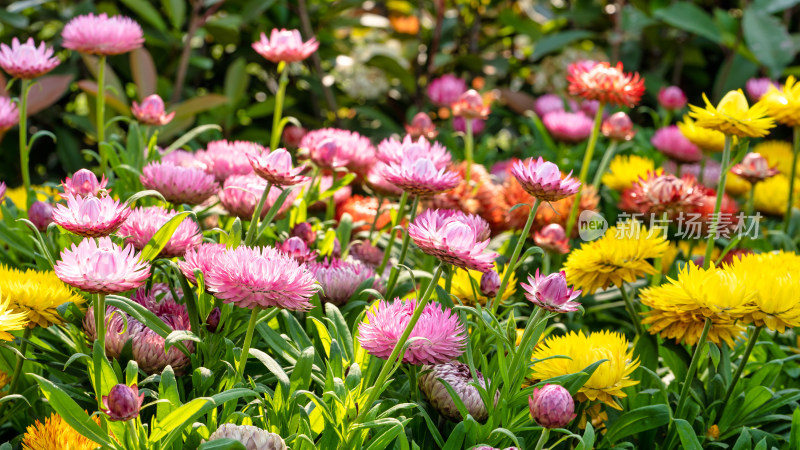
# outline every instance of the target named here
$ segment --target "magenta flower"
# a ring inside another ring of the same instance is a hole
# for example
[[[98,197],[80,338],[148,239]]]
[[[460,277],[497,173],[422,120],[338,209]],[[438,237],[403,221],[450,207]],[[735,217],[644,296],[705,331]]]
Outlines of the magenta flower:
[[[135,100],[132,103],[131,111],[135,118],[141,123],[148,125],[153,125],[162,126],[171,122],[175,115],[175,111],[166,115],[165,110],[165,106],[163,101],[160,96],[154,94],[145,98],[140,106]]]
[[[357,261],[345,261],[338,259],[329,260],[322,262],[314,262],[307,266],[321,287],[320,297],[322,301],[339,306],[343,305],[357,292],[357,288],[364,282],[370,279],[374,280],[371,287],[379,292],[383,291],[383,286],[373,269]]]
[[[529,284],[521,283],[520,286],[526,291],[525,297],[535,305],[545,310],[558,313],[562,313],[576,311],[581,303],[573,301],[580,296],[581,291],[569,288],[567,284],[565,272],[563,271],[545,276],[540,276],[538,268],[534,277],[529,275],[528,280]]]
[[[109,17],[104,13],[98,15],[90,14],[76,17],[66,24],[62,31],[63,47],[87,54],[108,55],[114,55],[129,52],[142,46],[145,40],[140,25],[130,18],[123,16],[115,16]]]
[[[135,208],[128,218],[120,228],[118,234],[127,237],[126,242],[131,244],[138,250],[143,250],[158,230],[172,218],[177,215],[178,211],[168,210],[159,206]],[[170,258],[184,255],[190,249],[202,243],[202,235],[196,222],[186,217],[179,225],[159,255],[161,257]]]
[[[483,132],[485,128],[486,121],[482,119],[476,118],[475,119],[471,119],[472,131],[475,136]],[[462,117],[458,116],[453,118],[453,127],[454,131],[459,132],[466,133],[466,120]]]
[[[373,268],[379,267],[385,252],[378,247],[373,245],[368,241],[364,241],[362,242],[357,242],[351,245],[350,250],[350,254],[352,257]]]
[[[424,308],[409,337],[409,343],[402,362],[416,365],[445,363],[456,359],[463,353],[467,338],[465,327],[460,321],[457,315],[435,302],[429,302]],[[360,345],[370,354],[382,359],[387,359],[407,327],[417,303],[417,299],[401,300],[397,297],[392,303],[381,300],[375,309],[367,309],[367,320],[361,323],[358,328]]]
[[[593,127],[593,120],[584,114],[560,111],[547,113],[542,119],[543,123],[548,132],[555,138],[570,143],[578,143],[588,138]]]
[[[118,384],[113,386],[107,396],[102,396],[102,403],[107,407],[103,412],[108,415],[111,421],[127,421],[138,417],[144,398],[144,393],[139,394],[138,388],[136,383],[129,387],[125,384]]]
[[[312,306],[309,300],[319,288],[311,272],[292,258],[271,247],[254,248],[241,246],[235,249],[226,249],[216,256],[216,263],[204,272],[206,285],[209,291],[226,303],[232,303],[243,308],[251,308],[255,307],[266,308],[273,306],[293,310],[309,310]]]
[[[183,167],[163,162],[152,162],[144,167],[140,179],[145,188],[155,190],[162,194],[167,201],[177,204],[199,205],[219,191],[219,184],[215,181],[215,177],[198,168],[188,167]]]
[[[662,87],[659,91],[658,96],[658,100],[662,107],[668,110],[679,110],[685,107],[687,103],[687,97],[679,86],[669,86],[667,87]]]
[[[603,135],[612,140],[621,141],[629,141],[635,136],[636,132],[632,121],[628,115],[624,112],[620,111],[613,114],[602,123],[601,127],[601,131]]]
[[[256,174],[267,181],[278,186],[291,186],[308,180],[308,177],[300,175],[308,168],[304,165],[293,169],[291,155],[284,149],[277,149],[271,152],[265,151],[261,153],[249,153],[247,156]]]
[[[217,259],[226,249],[226,244],[210,243],[203,243],[195,247],[188,249],[184,256],[184,261],[178,261],[178,265],[181,271],[184,275],[191,283],[196,284],[197,282],[194,271],[199,269],[202,274],[207,274],[210,268],[217,265]]]
[[[222,205],[229,213],[244,220],[250,220],[261,197],[267,186],[267,181],[254,174],[248,175],[235,175],[228,178],[219,194],[219,198]],[[269,210],[281,194],[281,188],[272,186],[259,217],[264,218]],[[297,191],[293,190],[288,196],[278,212],[279,215],[288,211],[297,195]]]
[[[556,253],[565,254],[569,252],[569,241],[566,237],[566,233],[562,225],[556,223],[552,223],[547,225],[540,230],[534,233],[534,241],[536,245],[548,251]]]
[[[423,157],[415,159],[407,156],[400,164],[383,165],[383,173],[386,180],[409,194],[421,196],[431,196],[455,188],[461,181],[459,174],[445,169],[437,169],[434,163],[429,159]]]
[[[4,132],[18,124],[19,118],[19,113],[16,104],[8,97],[4,96],[0,96],[0,133]]]
[[[292,228],[291,233],[291,237],[299,237],[308,246],[313,245],[317,237],[312,225],[308,222],[299,222]]]
[[[5,182],[0,181],[0,203],[2,203],[4,201],[7,188]]]
[[[651,139],[651,143],[654,147],[665,155],[680,162],[699,162],[702,158],[702,153],[699,148],[685,137],[678,127],[674,125],[669,126],[657,130]]]
[[[377,151],[377,159],[387,164],[398,164],[402,162],[404,158],[425,158],[431,160],[437,169],[441,169],[450,166],[451,162],[451,156],[447,149],[437,142],[431,143],[425,139],[419,138],[414,139],[411,135],[406,135],[401,142],[393,138],[384,139],[378,146]]]
[[[410,124],[405,125],[406,132],[414,139],[417,139],[423,137],[429,140],[435,139],[438,134],[436,127],[427,113],[423,112],[418,112],[413,118]]]
[[[123,248],[113,243],[109,237],[102,237],[98,239],[84,239],[78,244],[72,244],[71,248],[63,250],[61,254],[61,260],[56,263],[54,270],[57,276],[67,284],[90,293],[99,293],[110,294],[123,292],[140,287],[150,275],[150,263],[141,260],[140,256],[130,244]]]
[[[774,176],[778,174],[779,170],[774,167],[769,167],[769,163],[761,154],[751,152],[746,155],[741,162],[732,167],[731,172],[753,184],[757,183]]]
[[[533,108],[535,112],[540,118],[552,112],[562,112],[566,109],[562,98],[555,94],[544,94],[535,100]]]
[[[479,286],[481,294],[489,298],[495,298],[499,290],[501,284],[501,280],[498,273],[494,270],[490,270],[492,271],[484,272],[480,280]]]
[[[766,94],[770,87],[771,86],[775,86],[776,88],[780,88],[780,86],[777,82],[772,80],[769,78],[751,78],[745,83],[745,88],[748,94],[753,101],[759,101],[764,94]]]
[[[366,176],[369,169],[375,161],[376,155],[375,147],[371,143],[368,138],[362,136],[358,133],[345,130],[330,128],[326,128],[308,132],[301,141],[300,147],[307,152],[309,157],[319,168],[331,170],[344,167],[362,176]]]
[[[67,193],[67,205],[59,204],[53,212],[53,221],[68,231],[86,237],[94,237],[107,236],[117,230],[125,221],[131,213],[130,208],[109,196],[97,197],[90,195],[86,197],[78,197]]]
[[[428,97],[435,105],[442,107],[449,107],[458,100],[460,95],[467,91],[467,83],[462,79],[450,74],[446,74],[441,77],[431,81],[427,88]]]
[[[529,397],[529,406],[532,418],[540,425],[547,428],[562,428],[569,424],[576,416],[574,412],[574,401],[568,390],[560,385],[550,384],[546,384],[540,388],[534,388],[533,395]]]
[[[202,150],[195,153],[195,158],[205,165],[206,172],[214,175],[217,181],[221,183],[231,176],[236,175],[245,175],[253,173],[253,169],[247,157],[248,153],[259,153],[267,150],[262,146],[254,142],[242,141],[233,141],[219,140],[208,143],[206,150]]]
[[[303,61],[318,49],[319,43],[313,37],[304,43],[299,30],[273,29],[268,39],[265,33],[261,33],[260,40],[253,43],[252,46],[254,50],[266,59],[274,63],[284,62],[289,63]]]
[[[50,203],[41,201],[35,201],[28,209],[28,218],[39,231],[44,231],[48,228],[49,224],[53,222],[53,214],[54,208]]]
[[[558,166],[553,163],[545,161],[540,157],[536,160],[529,158],[526,162],[518,161],[514,163],[511,172],[526,192],[542,201],[550,202],[557,201],[575,194],[578,190],[580,185],[579,181],[571,177],[571,171],[563,180]]]
[[[482,96],[477,91],[470,89],[459,96],[458,100],[451,105],[453,115],[457,117],[462,117],[466,119],[486,119],[490,112],[490,107],[484,104]]]
[[[276,243],[275,247],[300,263],[307,263],[316,260],[317,255],[317,251],[311,250],[303,239],[297,236],[293,236],[281,243]]]
[[[27,80],[39,77],[49,72],[59,65],[60,61],[57,57],[53,57],[53,49],[47,46],[42,41],[37,48],[32,37],[26,43],[20,44],[19,40],[14,36],[11,47],[4,44],[0,44],[0,67],[13,77]]]
[[[72,178],[68,177],[62,182],[62,186],[65,192],[64,199],[69,195],[77,197],[82,197],[93,196],[97,197],[104,196],[106,187],[108,181],[103,174],[102,181],[99,181],[94,173],[87,169],[81,169],[73,174]]]
[[[497,253],[485,251],[489,243],[489,227],[485,220],[475,215],[467,215],[460,211],[446,210],[427,210],[416,218],[414,222],[408,226],[408,233],[415,243],[421,250],[457,267],[485,272],[492,270]]]

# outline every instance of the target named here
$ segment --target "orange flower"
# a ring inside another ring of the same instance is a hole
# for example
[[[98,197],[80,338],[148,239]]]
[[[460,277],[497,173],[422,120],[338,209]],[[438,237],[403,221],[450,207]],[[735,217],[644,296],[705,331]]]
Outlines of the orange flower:
[[[569,66],[567,78],[569,85],[569,94],[589,100],[594,100],[605,103],[632,107],[639,102],[645,90],[644,81],[638,73],[626,74],[621,63],[612,66],[607,62],[580,61]]]
[[[399,15],[391,15],[389,19],[390,24],[395,31],[401,34],[417,35],[420,25],[418,18],[412,15],[405,16]]]
[[[353,228],[353,232],[368,231],[372,224],[377,213],[378,202],[376,198],[357,195],[353,195],[338,205],[336,212],[336,217],[339,221],[344,213],[348,213],[351,217],[354,224],[362,221],[362,225]],[[391,210],[389,201],[384,199],[381,208],[381,212],[376,224],[376,229],[379,230],[391,224]]]

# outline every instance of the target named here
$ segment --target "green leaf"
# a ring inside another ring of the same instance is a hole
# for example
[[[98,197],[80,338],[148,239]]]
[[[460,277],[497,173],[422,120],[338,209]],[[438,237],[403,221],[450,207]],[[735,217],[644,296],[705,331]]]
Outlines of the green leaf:
[[[706,38],[716,43],[721,43],[721,35],[716,25],[710,15],[704,10],[695,4],[688,2],[676,2],[665,8],[654,11],[654,16],[674,27]]]
[[[209,404],[214,405],[213,399],[206,397],[199,397],[185,404],[171,412],[162,420],[157,421],[150,434],[149,442],[154,444],[166,437],[172,430],[182,430],[189,421],[193,420],[201,415],[204,407]],[[161,444],[168,445],[168,441]]]
[[[206,131],[211,130],[221,131],[222,129],[219,125],[215,124],[207,124],[196,127],[191,130],[187,132],[182,134],[181,137],[176,140],[164,150],[164,152],[160,155],[163,157],[175,150],[180,148],[185,145],[193,139],[198,135]]]
[[[144,21],[148,23],[158,30],[163,32],[166,31],[166,25],[160,14],[150,2],[138,0],[119,0],[132,10]]]
[[[675,419],[674,421],[678,432],[683,449],[688,450],[702,450],[703,448],[699,441],[695,432],[687,420],[679,419]]]
[[[668,424],[670,420],[670,415],[669,408],[664,404],[646,406],[622,414],[608,430],[604,438],[612,443],[618,441],[623,438],[645,431],[657,428]]]
[[[233,63],[228,66],[224,81],[224,95],[230,100],[229,105],[232,108],[240,101],[246,91],[249,84],[250,78],[246,70],[246,61],[244,57],[238,57]]]
[[[571,43],[579,40],[588,39],[594,36],[594,33],[584,30],[568,30],[565,31],[547,35],[535,42],[533,53],[530,58],[531,61],[535,61],[548,54],[557,51]]]
[[[130,196],[126,201],[126,205],[130,207],[136,201],[142,198],[149,197],[155,197],[160,199],[161,201],[166,202],[162,194],[157,191],[153,190],[143,190],[145,191],[140,191]]]
[[[789,448],[800,448],[800,408],[796,408],[798,409],[794,409],[792,416],[790,436],[790,441]]]
[[[145,246],[141,253],[141,259],[148,262],[153,261],[160,253],[168,243],[179,226],[187,216],[191,216],[196,217],[193,211],[184,211],[174,216],[160,228]]]
[[[751,436],[747,428],[743,427],[742,426],[742,430],[732,449],[733,450],[743,450],[750,449],[752,444]]]
[[[199,96],[185,101],[177,105],[173,108],[170,109],[175,112],[175,118],[178,119],[194,116],[202,112],[210,110],[228,103],[229,99],[225,96],[218,94],[206,94],[208,95]]]
[[[154,61],[150,53],[144,47],[131,51],[129,58],[133,80],[137,87],[137,93],[140,100],[148,96],[156,93],[157,81],[157,73]]]
[[[170,365],[168,366],[162,371],[158,388],[159,400],[161,400],[157,405],[156,417],[158,421],[164,420],[171,412],[178,408],[181,404],[178,392],[178,388],[174,372]]]
[[[780,77],[785,67],[793,61],[796,49],[786,28],[780,20],[773,16],[758,11],[751,7],[744,10],[742,21],[742,29],[745,42],[758,61],[768,68],[772,78]]]
[[[186,0],[162,0],[163,7],[174,29],[179,30],[181,29],[185,21],[186,11]]]
[[[246,448],[241,442],[228,438],[222,439],[216,439],[212,441],[205,442],[198,447],[198,450],[246,450]]]
[[[164,323],[162,319],[157,316],[147,308],[127,298],[115,295],[108,295],[106,298],[106,304],[117,308],[125,312],[138,321],[144,324],[164,339],[173,331],[170,327]]]

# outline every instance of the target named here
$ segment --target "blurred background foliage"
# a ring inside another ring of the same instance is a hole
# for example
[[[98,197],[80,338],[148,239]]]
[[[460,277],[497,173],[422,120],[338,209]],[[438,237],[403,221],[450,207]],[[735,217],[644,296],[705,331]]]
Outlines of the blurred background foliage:
[[[113,1],[19,0],[0,10],[0,42],[31,36],[54,46],[63,63],[31,90],[32,131],[45,128],[56,134],[57,142],[40,139],[32,151],[33,182],[56,181],[88,163],[82,149],[94,148],[93,102],[97,61],[60,47],[60,30],[71,17],[90,12],[129,15],[142,25],[146,38],[145,49],[109,58],[108,116],[130,115],[129,104],[155,92],[163,97],[177,118],[159,132],[159,145],[167,145],[193,126],[212,123],[222,125],[222,133],[204,133],[190,144],[196,148],[217,137],[267,142],[277,82],[274,65],[268,64],[250,48],[260,33],[275,28],[299,29],[305,37],[314,35],[321,43],[319,52],[292,76],[284,112],[297,118],[307,129],[335,126],[356,130],[376,140],[403,130],[403,125],[417,111],[437,112],[424,95],[427,81],[448,72],[467,78],[476,89],[494,92],[498,99],[478,147],[484,163],[530,152],[536,133],[526,113],[536,96],[547,92],[565,93],[564,72],[568,63],[583,58],[623,61],[626,71],[637,71],[646,77],[647,97],[633,117],[641,125],[652,126],[645,108],[655,105],[658,88],[675,83],[684,89],[692,103],[700,103],[703,91],[714,101],[727,90],[742,87],[750,77],[800,75],[797,52],[800,47],[800,0],[709,1],[477,0],[337,0],[117,0]],[[20,183],[16,127],[1,138],[0,178],[12,186]],[[113,124],[109,134],[122,136],[123,121]],[[439,139],[456,146],[455,137],[444,134]]]

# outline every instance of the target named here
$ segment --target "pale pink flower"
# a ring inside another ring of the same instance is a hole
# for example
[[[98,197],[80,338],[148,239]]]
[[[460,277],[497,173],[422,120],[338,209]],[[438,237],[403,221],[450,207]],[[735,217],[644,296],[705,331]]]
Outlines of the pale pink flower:
[[[429,209],[420,214],[408,228],[409,235],[421,250],[457,267],[485,272],[493,269],[494,261],[498,254],[490,251],[485,251],[489,243],[489,227],[485,220],[475,215],[467,215],[460,211],[446,210],[433,210]]]
[[[153,125],[162,126],[171,122],[175,115],[175,111],[166,115],[165,110],[165,106],[163,101],[160,96],[154,94],[145,98],[140,106],[135,100],[132,103],[131,111],[135,118],[140,122],[147,125]]]
[[[601,131],[604,136],[612,140],[621,141],[629,141],[635,136],[636,132],[634,128],[633,123],[629,116],[624,112],[621,111],[613,114],[602,123],[601,127]]]
[[[423,137],[429,140],[435,139],[438,134],[436,127],[427,113],[423,112],[418,112],[413,118],[410,124],[405,125],[406,132],[414,139]]]
[[[552,384],[546,384],[540,388],[534,388],[533,395],[529,397],[529,407],[532,418],[540,425],[547,428],[564,428],[577,416],[574,412],[574,401],[568,390],[560,385]]]
[[[57,276],[67,284],[90,293],[98,293],[111,294],[123,292],[142,286],[150,274],[150,266],[148,262],[142,261],[140,256],[130,244],[123,248],[113,243],[109,237],[102,237],[98,239],[84,239],[78,245],[74,244],[61,252],[61,260],[56,263],[54,270]]]
[[[387,181],[384,175],[384,170],[385,164],[379,162],[372,167],[367,174],[365,181],[368,186],[376,193],[385,196],[391,196],[396,197],[401,195],[403,191],[395,185]]]
[[[284,149],[280,148],[270,152],[266,150],[260,153],[248,153],[248,158],[256,174],[270,183],[279,186],[291,186],[308,180],[308,177],[300,175],[308,168],[304,165],[293,169],[291,155]]]
[[[288,448],[283,440],[279,435],[252,425],[237,425],[233,423],[224,423],[217,428],[209,437],[208,442],[223,439],[230,439],[238,442],[242,444],[245,450],[287,450]]]
[[[451,74],[446,74],[431,81],[427,88],[428,97],[435,105],[442,107],[449,107],[458,100],[460,95],[467,91],[467,83],[462,79]]]
[[[213,174],[218,182],[222,183],[229,177],[235,175],[245,175],[253,173],[253,169],[247,156],[248,153],[262,152],[266,150],[263,146],[253,142],[243,141],[235,141],[219,140],[208,143],[206,150],[202,150],[195,153],[195,158],[200,162],[204,164],[206,172]]]
[[[4,201],[7,188],[5,182],[0,181],[0,203],[2,203]]]
[[[471,120],[471,122],[473,135],[477,135],[483,132],[485,128],[486,121],[482,119],[476,118]],[[462,117],[458,116],[453,118],[453,131],[459,132],[466,133],[466,120]]]
[[[334,169],[345,167],[361,176],[366,176],[369,169],[375,162],[376,154],[376,149],[368,139],[358,133],[345,130],[330,128],[308,131],[301,141],[300,147],[306,151],[314,164],[323,169]]]
[[[424,308],[409,337],[409,343],[403,357],[403,362],[416,365],[445,363],[456,359],[463,353],[467,339],[465,328],[456,314],[434,302],[429,302]],[[370,354],[382,359],[388,358],[409,323],[418,299],[401,300],[397,297],[392,303],[381,300],[374,310],[367,309],[367,321],[361,323],[358,329],[360,345]]]
[[[4,96],[0,96],[0,133],[2,133],[17,125],[19,120],[19,113],[16,104],[8,97]]]
[[[306,59],[318,49],[319,43],[313,37],[304,43],[299,30],[273,29],[268,39],[265,33],[261,33],[260,40],[253,43],[252,46],[254,50],[266,59],[274,63],[284,62],[289,63],[301,61]]]
[[[453,115],[457,117],[462,117],[466,119],[486,119],[490,113],[490,107],[484,104],[483,98],[477,91],[470,89],[459,96],[458,100],[451,105]]]
[[[198,168],[205,171],[207,167],[206,164],[198,159],[196,154],[192,152],[180,149],[177,149],[162,156],[160,161],[163,163],[170,164],[181,167],[192,168]]]
[[[321,289],[320,296],[321,300],[338,306],[345,304],[357,291],[361,284],[368,280],[373,279],[372,286],[367,286],[380,292],[383,290],[383,285],[373,269],[357,261],[344,261],[339,259],[327,260],[320,262],[313,262],[308,264],[308,268],[320,285]]]
[[[5,44],[0,44],[0,67],[13,77],[27,80],[37,78],[49,72],[59,65],[60,61],[57,57],[53,57],[53,48],[47,47],[43,41],[37,48],[32,37],[25,43],[21,45],[18,39],[14,36],[11,47]]]
[[[398,164],[392,164],[384,165],[383,172],[385,179],[410,194],[421,196],[431,196],[455,188],[461,181],[459,174],[445,169],[437,169],[435,165],[431,160],[424,157],[416,158],[406,157]]]
[[[205,278],[207,289],[223,302],[235,304],[240,307],[247,308],[259,307],[266,308],[274,306],[292,310],[309,310],[312,306],[310,299],[318,289],[313,276],[306,267],[283,253],[271,247],[256,248],[240,246],[235,249],[226,249],[216,256],[216,264],[208,268]]]
[[[685,107],[687,103],[687,97],[679,86],[669,86],[667,87],[662,87],[659,91],[658,96],[658,100],[662,107],[668,110],[679,110]]]
[[[159,206],[141,207],[134,209],[128,218],[119,229],[118,235],[126,237],[126,242],[132,244],[138,250],[142,250],[157,232],[171,219],[179,213],[177,211],[169,210]],[[202,242],[202,235],[196,222],[187,216],[180,223],[158,256],[168,258],[184,255],[188,249],[195,247]]]
[[[244,220],[250,220],[261,197],[267,186],[267,181],[254,174],[248,175],[235,175],[228,178],[219,194],[219,198],[222,205],[229,213]],[[277,200],[281,193],[280,187],[272,186],[259,217],[264,218],[271,207]],[[293,190],[288,196],[278,212],[279,215],[288,211],[297,195],[297,190]]]
[[[544,94],[535,100],[534,105],[534,112],[541,118],[552,112],[562,112],[566,109],[562,98],[555,94]]]
[[[451,155],[445,147],[437,142],[432,143],[425,139],[421,138],[414,138],[407,134],[402,141],[392,138],[385,139],[379,143],[377,150],[377,159],[387,164],[398,164],[402,162],[404,158],[426,158],[432,161],[437,169],[447,168],[451,163]]]
[[[780,89],[780,85],[775,81],[768,78],[751,78],[746,82],[745,87],[748,94],[753,101],[759,101],[772,85],[779,89]]]
[[[774,167],[769,167],[769,163],[763,156],[758,153],[751,152],[746,155],[741,162],[733,166],[731,172],[753,184],[757,183],[774,176],[778,174],[779,170]]]
[[[103,174],[101,182],[94,173],[87,169],[80,169],[74,173],[72,177],[68,177],[61,183],[66,195],[61,195],[64,199],[69,195],[80,197],[86,197],[91,195],[96,197],[105,196],[108,181]]]
[[[219,191],[219,184],[215,181],[215,177],[199,168],[183,167],[163,162],[156,162],[149,163],[143,168],[140,180],[145,188],[155,190],[162,194],[167,201],[177,204],[199,205]]]
[[[654,147],[665,155],[680,162],[699,162],[702,158],[702,153],[699,148],[685,137],[678,127],[674,125],[671,125],[657,130],[651,139],[651,143]]]
[[[383,250],[367,241],[354,243],[350,248],[350,255],[354,258],[373,268],[379,267],[384,255]]]
[[[300,263],[308,263],[314,261],[317,256],[317,250],[311,250],[303,239],[297,236],[293,236],[280,243],[276,243],[275,247]]]
[[[577,192],[580,185],[579,181],[571,177],[571,172],[563,179],[560,171],[557,165],[543,160],[540,156],[537,160],[530,158],[526,161],[518,161],[514,163],[511,172],[526,192],[542,201],[551,202],[573,195]]]
[[[591,133],[593,126],[593,120],[584,114],[561,111],[555,111],[547,114],[541,119],[547,131],[555,138],[570,143],[578,143],[588,138]]]
[[[94,237],[107,236],[117,230],[129,216],[131,212],[130,208],[109,196],[101,197],[96,197],[91,194],[85,197],[81,197],[67,194],[67,205],[58,204],[53,213],[53,220],[56,224],[73,233],[86,237]]]
[[[98,15],[90,14],[77,16],[65,25],[62,31],[63,47],[75,50],[81,53],[103,55],[114,55],[129,52],[142,46],[145,40],[140,25],[130,18],[118,15],[110,17],[103,13]]]
[[[566,279],[566,275],[563,270],[559,272],[550,274],[546,276],[541,276],[537,268],[535,277],[528,275],[528,284],[522,283],[519,285],[526,291],[525,297],[535,305],[548,311],[559,313],[571,312],[578,310],[580,303],[573,300],[580,296],[582,290],[575,290],[568,287]]]
[[[205,275],[211,267],[217,265],[217,258],[226,248],[226,244],[210,243],[203,243],[187,250],[182,261],[178,260],[178,265],[181,271],[184,275],[191,283],[196,284],[197,282],[194,271],[198,270]]]

